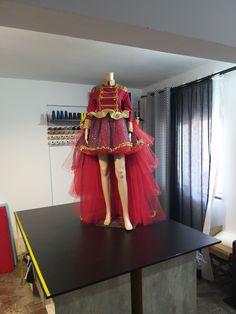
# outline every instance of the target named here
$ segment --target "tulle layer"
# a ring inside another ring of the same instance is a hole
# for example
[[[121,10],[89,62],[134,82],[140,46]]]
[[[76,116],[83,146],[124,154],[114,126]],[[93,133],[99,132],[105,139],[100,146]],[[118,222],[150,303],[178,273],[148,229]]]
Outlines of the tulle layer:
[[[158,161],[151,149],[149,145],[153,142],[153,138],[141,130],[134,123],[134,133],[138,140],[141,139],[143,143],[136,151],[131,154],[129,150],[125,157],[126,167],[126,173],[128,189],[128,202],[130,219],[133,224],[150,224],[156,221],[165,220],[166,216],[158,199],[158,195],[160,195],[160,191],[152,174],[153,170],[157,167]],[[73,157],[73,164],[74,178],[70,192],[73,196],[81,198],[76,208],[76,211],[84,223],[95,224],[104,220],[105,216],[105,203],[102,190],[100,170],[97,156],[85,153],[79,149],[78,145],[84,136],[82,131],[77,138],[77,148],[74,149]],[[122,217],[122,208],[117,185],[117,181],[114,169],[114,160],[111,154],[109,158],[109,163],[111,186],[111,196],[112,218]]]
[[[85,141],[83,136],[77,140],[77,146],[83,153],[91,155],[106,154],[130,154],[138,151],[144,143],[143,139],[134,131],[131,135],[131,141],[129,141],[128,129],[127,124],[127,120],[123,118],[116,120],[109,115],[108,115],[100,119],[92,116],[91,127],[89,133],[88,145]]]

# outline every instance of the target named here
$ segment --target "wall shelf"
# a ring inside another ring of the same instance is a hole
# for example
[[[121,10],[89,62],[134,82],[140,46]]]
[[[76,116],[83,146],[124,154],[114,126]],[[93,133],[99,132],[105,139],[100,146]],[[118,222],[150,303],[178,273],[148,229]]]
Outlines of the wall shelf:
[[[48,126],[59,125],[75,125],[79,126],[81,121],[83,120],[79,119],[57,119],[51,120],[53,119],[49,119],[47,120]]]
[[[75,107],[65,106],[63,111],[61,106],[54,106],[52,111],[51,109],[47,114],[47,132],[48,138],[47,136],[49,146],[60,146],[73,145],[75,141],[75,137],[79,132],[81,123],[83,119],[86,114],[79,112],[75,112]],[[65,115],[65,113],[71,115],[76,115],[78,118],[81,117],[81,119],[70,118],[64,119],[57,118],[60,114],[63,118]]]

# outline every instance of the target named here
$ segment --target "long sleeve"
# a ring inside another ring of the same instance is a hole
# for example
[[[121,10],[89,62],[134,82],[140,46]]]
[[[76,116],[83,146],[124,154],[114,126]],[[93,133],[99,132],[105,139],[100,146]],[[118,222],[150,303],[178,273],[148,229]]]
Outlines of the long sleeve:
[[[129,111],[128,126],[128,128],[129,132],[133,132],[132,114],[132,106],[128,92],[125,92],[125,95],[123,101],[123,110]]]
[[[91,125],[91,116],[87,114],[90,112],[92,112],[96,110],[96,102],[93,96],[94,89],[93,88],[91,92],[90,92],[88,105],[87,108],[87,113],[84,123],[84,129],[89,129]]]

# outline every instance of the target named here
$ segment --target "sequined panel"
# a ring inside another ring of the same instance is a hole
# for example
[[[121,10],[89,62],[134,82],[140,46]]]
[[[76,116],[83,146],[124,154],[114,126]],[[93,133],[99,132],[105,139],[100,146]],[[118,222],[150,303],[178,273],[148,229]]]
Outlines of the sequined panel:
[[[114,120],[109,116],[107,116],[101,119],[93,118],[92,121],[89,137],[88,147],[92,148],[107,147],[112,148],[112,149],[119,146],[120,145],[129,141],[128,136],[128,134],[127,123],[125,119]]]

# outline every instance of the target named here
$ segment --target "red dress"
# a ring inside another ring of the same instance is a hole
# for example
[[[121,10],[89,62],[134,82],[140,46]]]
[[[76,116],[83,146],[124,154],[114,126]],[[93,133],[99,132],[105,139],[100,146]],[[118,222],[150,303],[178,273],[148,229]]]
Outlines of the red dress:
[[[100,169],[97,156],[99,154],[110,154],[109,160],[111,187],[111,196],[112,218],[122,217],[122,208],[117,186],[117,181],[115,175],[114,168],[113,155],[118,154],[124,154],[126,163],[126,174],[128,190],[128,204],[130,220],[132,224],[142,224],[146,225],[159,220],[164,220],[166,217],[158,199],[160,192],[159,188],[156,184],[152,173],[158,163],[157,159],[150,148],[150,146],[153,142],[153,138],[141,130],[132,118],[132,108],[127,88],[117,84],[111,87],[102,85],[94,87],[91,91],[87,110],[87,114],[84,124],[84,128],[89,128],[89,132],[88,145],[85,141],[83,129],[77,136],[73,153],[73,164],[74,178],[71,190],[71,194],[80,198],[78,211],[81,219],[84,223],[97,223],[103,221],[105,217],[105,203],[101,183]],[[131,132],[131,142],[129,139],[129,132]]]

